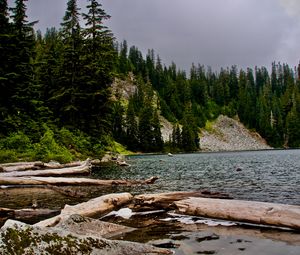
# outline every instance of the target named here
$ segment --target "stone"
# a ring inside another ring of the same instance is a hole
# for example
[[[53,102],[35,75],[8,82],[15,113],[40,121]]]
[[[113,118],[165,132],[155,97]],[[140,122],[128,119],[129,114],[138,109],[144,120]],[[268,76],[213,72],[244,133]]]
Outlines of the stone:
[[[149,245],[130,242],[109,240],[91,235],[79,235],[65,230],[54,228],[41,228],[29,225],[16,221],[8,220],[0,231],[0,254],[37,254],[35,255],[44,254],[95,254],[118,255],[129,254],[133,255],[148,254],[172,254],[172,251],[166,249],[162,249]]]

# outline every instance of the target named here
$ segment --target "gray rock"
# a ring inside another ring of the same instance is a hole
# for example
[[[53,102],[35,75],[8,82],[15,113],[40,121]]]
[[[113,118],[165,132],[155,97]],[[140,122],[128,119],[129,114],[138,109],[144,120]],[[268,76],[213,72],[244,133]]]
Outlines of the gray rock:
[[[117,235],[129,232],[136,230],[136,229],[116,224],[106,222],[95,219],[90,218],[79,215],[74,214],[65,220],[63,220],[56,225],[55,228],[66,230],[73,233],[80,235],[92,235],[96,237],[99,237],[110,238]]]
[[[48,254],[89,254],[94,255],[94,254],[117,255],[129,254],[133,255],[148,254],[173,254],[170,250],[157,248],[149,245],[123,241],[114,241],[89,235],[78,235],[65,230],[54,228],[41,228],[10,220],[9,219],[1,229],[0,234],[0,255],[13,254],[33,254],[37,255]]]

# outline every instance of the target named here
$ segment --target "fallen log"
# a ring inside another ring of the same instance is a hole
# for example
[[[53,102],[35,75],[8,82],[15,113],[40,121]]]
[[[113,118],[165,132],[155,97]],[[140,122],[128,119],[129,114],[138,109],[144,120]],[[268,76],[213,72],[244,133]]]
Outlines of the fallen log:
[[[81,166],[86,161],[82,162],[79,161],[62,164],[54,162],[46,163],[39,161],[35,161],[37,162],[22,162],[12,163],[2,164],[0,167],[2,168],[2,172],[11,172],[22,171],[33,170],[52,169],[59,169],[73,167]]]
[[[174,208],[174,202],[192,197],[203,197],[212,198],[227,199],[231,199],[229,195],[224,193],[214,192],[212,192],[205,190],[201,191],[183,192],[172,192],[164,193],[152,194],[148,194],[138,195],[134,197],[134,207],[136,208],[140,207],[142,208],[146,206],[147,207],[155,208],[160,209],[170,209]]]
[[[28,170],[32,170],[51,169],[59,169],[63,168],[74,167],[82,165],[83,162],[79,161],[62,164],[55,162],[51,163],[53,162],[46,163],[39,161],[35,161],[37,162],[28,162],[12,163],[4,164],[0,167],[2,167],[4,172],[24,171]]]
[[[175,204],[179,212],[185,214],[204,217],[243,222],[256,224],[271,225],[281,227],[286,227],[299,230],[300,228],[300,206],[270,203],[235,200],[224,200],[192,197],[188,199],[175,202]]]
[[[0,173],[0,178],[3,177],[15,177],[36,176],[58,176],[77,175],[88,174],[90,173],[91,163],[90,165],[90,160],[85,160],[80,166],[72,167],[61,168],[41,170],[36,170],[18,171],[4,172]]]
[[[66,185],[70,186],[75,185],[83,185],[83,186],[87,185],[106,186],[119,185],[130,186],[134,185],[153,184],[159,177],[152,177],[148,179],[144,180],[104,180],[85,178],[74,178],[52,177],[2,177],[0,174],[0,185]]]
[[[74,214],[76,214],[87,217],[100,216],[109,212],[122,205],[130,202],[133,198],[130,193],[120,193],[118,194],[111,194],[92,199],[86,202],[72,206],[66,205],[59,215],[49,219],[37,223],[34,225],[41,227],[46,227],[53,226],[57,225],[60,221],[65,219]]]
[[[30,209],[32,208],[24,209],[16,209],[0,208],[0,218],[5,219],[12,219],[19,220],[24,222],[28,222],[38,218],[43,218],[52,217],[55,215],[59,214],[59,211],[57,210],[43,209]]]

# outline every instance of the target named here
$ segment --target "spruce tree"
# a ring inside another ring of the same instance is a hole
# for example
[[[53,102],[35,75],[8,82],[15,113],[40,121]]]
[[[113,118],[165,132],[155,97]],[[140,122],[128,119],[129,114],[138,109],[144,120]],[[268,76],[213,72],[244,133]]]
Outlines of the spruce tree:
[[[5,118],[7,118],[8,114],[8,110],[9,100],[12,95],[10,91],[11,87],[9,81],[9,74],[11,67],[9,63],[10,59],[9,52],[10,54],[10,45],[11,35],[9,19],[8,12],[8,6],[6,0],[0,0],[0,133],[5,132],[4,123]]]
[[[129,102],[126,115],[126,135],[125,142],[129,150],[137,151],[139,148],[139,139],[138,126],[136,118],[136,116],[133,103],[132,100],[129,100]]]
[[[5,74],[4,83],[5,91],[4,96],[9,98],[5,100],[8,107],[7,110],[7,118],[10,119],[11,128],[16,130],[22,127],[26,128],[30,127],[26,121],[31,119],[35,114],[36,107],[35,106],[36,99],[38,92],[34,84],[34,68],[33,64],[35,40],[33,26],[37,22],[28,22],[26,14],[26,0],[15,0],[15,7],[10,9],[12,13],[11,18],[11,24],[6,24],[7,28],[5,36],[6,44],[5,42],[6,52],[2,53],[6,55]],[[6,12],[4,3],[2,11]]]
[[[153,150],[156,151],[162,151],[164,143],[163,140],[161,131],[161,127],[157,110],[155,111],[154,111],[152,119],[153,137]]]
[[[83,15],[85,22],[85,28],[83,31],[84,39],[83,52],[82,56],[83,64],[81,81],[79,90],[80,98],[80,105],[85,105],[85,110],[81,111],[81,117],[85,120],[83,124],[86,129],[94,134],[102,135],[111,132],[111,127],[110,114],[111,110],[110,97],[110,92],[109,88],[113,79],[112,73],[115,63],[116,54],[113,43],[114,38],[112,32],[104,25],[104,21],[111,17],[102,9],[102,5],[95,0],[88,0],[89,4],[87,6],[88,13]]]
[[[64,47],[63,48],[63,55],[62,62],[60,66],[60,72],[61,76],[59,82],[59,88],[54,94],[52,99],[56,108],[55,113],[63,123],[65,125],[71,128],[81,124],[80,113],[80,108],[77,101],[77,94],[80,81],[80,72],[82,68],[80,56],[82,52],[82,41],[81,30],[79,22],[80,15],[76,0],[69,0],[67,3],[67,8],[61,24],[61,35]]]

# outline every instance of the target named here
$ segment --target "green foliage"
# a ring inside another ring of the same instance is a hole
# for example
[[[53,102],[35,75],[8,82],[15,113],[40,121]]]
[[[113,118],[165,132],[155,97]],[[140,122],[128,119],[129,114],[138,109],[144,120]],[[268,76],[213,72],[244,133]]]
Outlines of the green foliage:
[[[39,160],[42,160],[46,162],[51,160],[55,160],[63,163],[71,161],[75,158],[74,157],[66,147],[61,145],[55,140],[53,131],[51,130],[46,126],[44,126],[45,130],[44,134],[41,138],[39,143],[35,144],[34,145],[35,158]]]
[[[11,134],[7,137],[0,140],[0,146],[1,150],[14,150],[17,152],[23,152],[30,149],[31,147],[31,142],[28,136],[23,133],[20,130],[19,132],[13,133]]]
[[[4,163],[9,162],[16,162],[18,159],[16,151],[12,150],[1,149],[0,152],[0,162]]]

